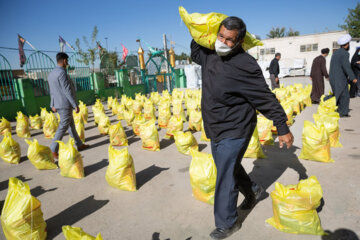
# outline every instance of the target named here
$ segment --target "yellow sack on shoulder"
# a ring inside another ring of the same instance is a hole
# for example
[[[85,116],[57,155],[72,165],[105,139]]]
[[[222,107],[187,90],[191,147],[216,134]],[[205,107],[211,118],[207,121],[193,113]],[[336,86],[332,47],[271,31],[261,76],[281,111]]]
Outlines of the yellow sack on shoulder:
[[[189,129],[195,131],[201,131],[202,114],[201,111],[193,110],[189,112]]]
[[[274,145],[274,140],[272,135],[273,121],[270,120],[263,116],[259,115],[257,117],[257,126],[260,143],[263,145]]]
[[[41,145],[38,143],[37,139],[34,139],[33,141],[26,139],[25,138],[25,142],[29,145],[28,149],[27,156],[30,161],[34,166],[36,169],[41,170],[56,169],[59,167],[55,164],[51,149],[49,147]]]
[[[322,125],[318,126],[309,121],[304,121],[304,126],[302,136],[302,149],[299,158],[302,159],[317,161],[324,162],[335,162],[331,157],[330,148],[330,142],[326,128]]]
[[[210,204],[214,204],[214,197],[216,181],[217,171],[212,155],[207,153],[202,153],[191,149],[190,151],[192,159],[189,169],[191,187],[192,187],[193,196],[197,199],[203,202]]]
[[[302,180],[296,185],[289,185],[285,186],[277,182],[275,184],[275,190],[271,194],[273,210],[274,216],[265,221],[282,232],[300,234],[324,235],[325,233],[321,226],[320,220],[316,210],[320,206],[320,202],[323,196],[323,192],[320,184],[315,176],[311,176],[308,179]]]
[[[159,137],[157,129],[154,120],[150,120],[140,125],[139,129],[142,142],[142,148],[147,150],[154,151],[159,151],[160,149]]]
[[[58,156],[59,154],[58,162],[61,172],[60,172],[62,176],[72,178],[78,178],[76,179],[84,178],[84,175],[83,160],[81,155],[76,149],[73,145],[74,145],[74,139],[70,138],[67,144],[61,141],[57,141],[59,144],[59,149]]]
[[[55,116],[52,112],[50,112],[46,114],[46,116],[45,121],[43,127],[44,136],[47,138],[54,138],[56,132],[58,127],[58,122]]]
[[[41,118],[37,113],[35,116],[31,116],[29,117],[30,119],[30,125],[32,129],[36,129],[38,130],[42,128],[42,122]]]
[[[111,125],[109,118],[109,117],[104,114],[101,114],[98,125],[98,129],[100,133],[100,134],[105,135],[107,135],[109,131],[109,128]]]
[[[111,145],[116,146],[128,146],[128,143],[127,136],[122,126],[121,122],[119,122],[115,125],[111,125],[109,129],[110,143]]]
[[[92,236],[83,231],[83,229],[79,227],[74,227],[67,225],[63,226],[62,227],[62,231],[66,240],[103,240],[103,239],[100,233],[95,237]]]
[[[31,195],[29,185],[16,178],[9,178],[9,184],[8,191],[1,214],[1,223],[5,237],[9,240],[21,239],[28,240],[32,239],[41,240],[45,240],[47,236],[46,227],[46,222],[44,221],[43,214],[41,210],[41,202],[35,197]]]
[[[190,14],[181,6],[179,8],[179,13],[181,18],[187,27],[193,39],[200,45],[206,48],[214,50],[215,48],[215,43],[220,25],[223,20],[229,16],[224,14],[211,12],[207,14],[194,13]],[[242,45],[243,49],[246,51],[251,48],[257,46],[261,46],[264,44],[255,38],[247,31],[244,39],[244,43]]]
[[[330,112],[332,113],[320,114],[313,114],[313,117],[315,121],[316,125],[324,125],[325,128],[329,136],[330,144],[331,147],[342,147],[342,145],[339,141],[340,134],[339,127],[339,122],[340,116],[338,112]]]
[[[30,138],[31,136],[30,132],[29,125],[28,117],[21,112],[17,112],[16,121],[17,119],[16,128],[16,132],[19,137],[24,138]]]
[[[244,158],[252,158],[259,159],[264,158],[266,157],[264,153],[263,152],[262,147],[260,143],[257,127],[256,127],[254,131],[248,146],[246,151],[244,155]]]
[[[165,137],[166,139],[170,139],[173,138],[174,134],[174,132],[181,131],[183,130],[183,121],[181,117],[182,116],[175,116],[175,115],[170,118],[167,128],[167,131]]]
[[[143,116],[141,115],[143,114],[139,114],[135,116],[135,118],[132,123],[132,126],[134,134],[138,136],[140,135],[140,125],[146,122],[145,121],[145,120]]]
[[[20,160],[21,155],[21,151],[19,143],[18,143],[12,138],[11,133],[12,132],[6,132],[0,144],[0,158],[1,158],[6,162],[13,164],[18,164]]]
[[[198,151],[198,144],[195,138],[192,134],[191,132],[184,132],[180,131],[174,133],[174,137],[176,146],[179,152],[184,154],[186,155],[190,155],[190,149],[192,149]]]
[[[109,185],[118,189],[128,191],[136,191],[136,180],[135,169],[133,159],[129,153],[127,147],[120,150],[114,148],[110,145],[108,149],[109,155],[109,165],[106,172],[105,178]]]
[[[9,121],[3,117],[0,120],[0,135],[5,135],[6,132],[10,132],[11,134],[11,125]]]

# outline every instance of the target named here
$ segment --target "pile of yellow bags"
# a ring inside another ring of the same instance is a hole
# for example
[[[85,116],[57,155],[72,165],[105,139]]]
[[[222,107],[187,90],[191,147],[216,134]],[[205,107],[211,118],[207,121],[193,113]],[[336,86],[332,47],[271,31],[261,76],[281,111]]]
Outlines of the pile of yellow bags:
[[[47,236],[46,227],[46,223],[43,218],[43,214],[41,210],[41,202],[35,197],[31,195],[29,185],[16,178],[9,178],[9,184],[8,191],[1,214],[1,223],[5,237],[9,240],[16,239],[28,239],[45,240]]]
[[[29,126],[29,122],[28,117],[23,114],[24,113],[20,112],[21,111],[17,112],[16,121],[17,119],[16,128],[16,132],[19,137],[26,138],[30,138],[31,136]]]
[[[0,158],[1,158],[6,162],[13,164],[18,164],[20,160],[21,155],[21,151],[19,143],[18,143],[12,138],[11,133],[12,132],[6,132],[0,144]]]
[[[177,116],[173,115],[170,119],[167,127],[167,131],[165,137],[165,138],[169,139],[173,138],[174,134],[174,132],[181,131],[183,130],[183,121],[180,115]]]
[[[46,115],[45,120],[43,127],[44,136],[47,138],[54,138],[56,132],[58,127],[58,122],[55,116],[52,112],[48,112]]]
[[[272,131],[271,131],[273,127],[273,121],[272,121],[261,115],[258,115],[257,118],[257,126],[260,143],[263,145],[274,145],[274,139],[273,141]]]
[[[256,127],[254,131],[248,146],[246,151],[244,155],[244,158],[254,158],[256,159],[265,158],[265,154],[263,152],[262,147],[260,143],[259,138],[257,127]]]
[[[140,130],[140,135],[142,142],[142,148],[147,150],[154,151],[159,151],[160,149],[159,137],[157,129],[154,120],[150,120],[140,125],[139,132]]]
[[[3,117],[0,120],[0,135],[5,135],[6,132],[10,132],[11,134],[11,126],[10,122]]]
[[[299,158],[302,159],[317,161],[324,162],[335,162],[331,157],[330,150],[330,142],[328,134],[324,125],[316,125],[309,121],[304,121],[304,126],[302,136],[302,150]]]
[[[279,230],[287,233],[302,234],[324,235],[325,234],[322,228],[316,209],[320,206],[320,202],[323,196],[323,192],[320,184],[315,176],[312,176],[305,180],[301,180],[297,185],[290,185],[284,186],[276,181],[275,185],[275,189],[271,194],[274,217],[267,219],[266,222]]]
[[[174,133],[174,137],[176,146],[179,152],[184,154],[186,155],[190,155],[190,149],[196,150],[197,152],[198,148],[198,144],[195,138],[192,134],[191,132],[184,132],[180,131]]]
[[[127,147],[120,150],[115,149],[110,145],[108,150],[109,152],[109,165],[106,172],[105,178],[109,185],[118,189],[128,191],[136,191],[136,179],[134,163],[132,158],[128,151]]]
[[[214,50],[215,46],[215,43],[217,36],[218,31],[221,23],[227,16],[223,14],[219,13],[214,13],[214,12],[206,14],[195,13],[189,14],[187,12],[184,8],[180,6],[179,9],[179,13],[183,21],[187,27],[193,39],[200,45],[206,48]],[[263,46],[262,42],[258,40],[254,37],[247,31],[242,46],[245,51],[253,47],[258,46]]]
[[[37,113],[35,116],[31,116],[29,117],[30,119],[30,125],[32,129],[34,129],[38,130],[42,128],[42,122],[41,118]]]
[[[121,124],[121,122],[119,122],[115,125],[111,125],[109,129],[110,143],[111,145],[116,146],[127,146],[128,144],[128,142],[126,134]]]
[[[342,147],[342,145],[339,141],[340,134],[339,127],[339,121],[340,117],[338,112],[330,112],[332,113],[317,114],[313,114],[313,117],[317,126],[324,125],[329,137],[331,147]]]
[[[207,153],[202,153],[191,149],[190,152],[191,152],[192,160],[189,169],[190,178],[190,182],[192,187],[193,196],[197,199],[206,203],[214,204],[214,197],[216,181],[217,171],[212,155]]]
[[[79,179],[84,177],[84,175],[83,160],[81,155],[76,149],[73,145],[74,145],[74,139],[70,138],[67,144],[61,141],[57,141],[59,144],[59,151],[58,153],[59,157],[58,162],[61,172],[60,172],[62,176],[71,178],[75,178]]]
[[[30,161],[34,166],[35,168],[39,170],[56,169],[58,168],[54,161],[54,160],[51,149],[49,147],[41,145],[38,142],[36,138],[32,141],[27,139],[25,139],[26,142],[29,146],[27,154],[27,156]]]
[[[100,233],[95,237],[92,236],[83,231],[83,229],[79,227],[74,227],[67,225],[63,226],[62,227],[62,231],[66,240],[103,240],[103,239]]]
[[[135,116],[135,118],[132,123],[132,126],[134,134],[138,136],[140,135],[140,125],[146,122],[145,121],[145,120],[141,113]]]

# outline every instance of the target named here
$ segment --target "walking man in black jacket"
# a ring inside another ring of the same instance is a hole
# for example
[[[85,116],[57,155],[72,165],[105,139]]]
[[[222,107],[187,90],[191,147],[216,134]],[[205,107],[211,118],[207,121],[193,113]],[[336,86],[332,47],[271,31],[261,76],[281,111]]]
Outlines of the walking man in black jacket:
[[[280,72],[279,61],[281,57],[281,54],[276,52],[275,57],[271,62],[269,68],[270,77],[271,83],[271,87],[273,90],[280,87],[279,77],[278,76]]]
[[[237,213],[237,201],[239,191],[246,197],[240,207],[244,209],[251,209],[256,203],[264,190],[251,180],[241,164],[242,159],[257,123],[256,109],[273,121],[278,130],[280,146],[286,144],[289,149],[293,142],[293,136],[286,123],[287,117],[283,109],[266,83],[261,70],[255,59],[243,50],[242,45],[246,32],[246,27],[243,21],[236,17],[228,17],[221,23],[215,45],[215,51],[200,46],[193,40],[191,44],[191,59],[202,66],[202,100],[201,105],[205,131],[207,136],[211,138],[211,150],[217,169],[217,175],[214,206],[215,228],[210,235],[213,239],[224,239],[240,228]]]

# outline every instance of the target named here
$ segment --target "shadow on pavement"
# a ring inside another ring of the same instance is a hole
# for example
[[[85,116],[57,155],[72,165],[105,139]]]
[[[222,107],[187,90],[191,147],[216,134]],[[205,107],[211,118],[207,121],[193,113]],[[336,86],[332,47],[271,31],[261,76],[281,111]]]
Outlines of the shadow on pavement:
[[[136,174],[137,189],[139,189],[146,183],[156,176],[160,174],[161,172],[170,169],[168,168],[164,168],[158,167],[155,165],[153,165],[137,173]]]
[[[46,220],[47,226],[48,239],[52,239],[58,235],[62,232],[62,225],[72,225],[89,215],[95,212],[101,208],[109,202],[109,200],[94,200],[94,194],[77,203],[64,210],[58,214]]]
[[[137,135],[132,136],[134,137],[128,138],[128,145],[132,145],[131,144],[136,142],[140,140],[141,140],[141,138],[136,136]]]
[[[351,230],[347,229],[338,229],[333,232],[332,232],[328,230],[324,231],[329,234],[327,235],[325,235],[320,239],[325,240],[359,240],[359,238],[356,233]]]
[[[160,233],[156,232],[154,232],[152,236],[152,240],[160,240]],[[192,238],[193,237],[189,237],[184,240],[191,240]],[[166,240],[170,240],[170,238],[165,238],[167,239],[163,239]]]
[[[21,163],[29,159],[28,158],[27,156],[23,156],[21,157],[20,158],[19,164],[20,163]]]
[[[41,131],[34,133],[31,134],[31,137],[35,137],[35,136],[43,134],[43,132]]]
[[[108,160],[106,159],[102,159],[102,161],[96,163],[88,166],[84,167],[84,170],[85,176],[88,176],[97,171],[107,166],[108,164]]]
[[[97,126],[95,125],[91,125],[93,126],[89,126],[85,128],[85,131],[88,130],[95,128],[97,128]]]
[[[284,148],[282,149],[279,148],[279,144],[277,141],[274,146],[263,146],[264,153],[268,157],[264,159],[257,159],[253,162],[254,166],[252,170],[249,174],[250,178],[255,182],[261,186],[266,190],[270,186],[289,168],[295,170],[299,175],[299,180],[308,178],[305,167],[301,163],[295,153],[297,148],[299,147],[293,146],[289,149]]]
[[[206,148],[207,146],[207,144],[204,144],[200,143],[199,145],[198,143],[198,148],[199,152],[200,152]]]
[[[104,135],[99,134],[97,135],[96,135],[85,138],[85,142],[91,141],[99,138],[104,137]]]
[[[53,188],[46,190],[41,186],[38,186],[30,190],[32,196],[37,197],[47,192],[55,191],[58,188]]]
[[[99,146],[101,146],[105,144],[109,144],[109,139],[108,138],[100,142],[98,142],[94,144],[89,145],[89,148],[84,151],[94,148],[95,148]]]
[[[173,143],[174,143],[174,140],[172,139],[167,139],[163,138],[160,142],[160,149],[164,149],[169,146]]]
[[[8,188],[8,180],[7,180],[0,182],[0,191],[1,191]],[[14,177],[22,181],[23,182],[29,181],[33,179],[30,178],[28,179],[22,175],[17,175],[19,176]]]

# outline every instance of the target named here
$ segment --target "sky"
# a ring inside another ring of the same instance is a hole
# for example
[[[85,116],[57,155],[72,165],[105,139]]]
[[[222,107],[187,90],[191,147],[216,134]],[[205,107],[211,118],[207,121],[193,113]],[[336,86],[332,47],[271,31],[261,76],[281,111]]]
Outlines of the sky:
[[[247,26],[248,31],[265,39],[272,27],[282,27],[291,28],[298,31],[302,34],[308,34],[339,30],[339,24],[343,24],[348,13],[348,8],[355,8],[358,1],[354,0],[304,0],[300,1],[288,0],[254,0],[250,1],[180,0],[105,0],[101,1],[85,0],[65,0],[61,1],[47,0],[0,0],[0,47],[18,48],[17,32],[39,50],[46,50],[59,51],[58,35],[74,46],[76,38],[81,39],[81,47],[86,47],[81,37],[86,36],[89,40],[95,24],[99,31],[97,38],[103,47],[106,47],[106,37],[109,50],[122,52],[121,42],[131,51],[136,51],[138,47],[137,38],[143,39],[154,47],[163,48],[163,34],[176,43],[174,50],[178,53],[184,52],[189,53],[189,48],[191,37],[178,12],[178,7],[182,6],[190,13],[197,12],[202,13],[217,12],[232,16],[237,16],[243,19]],[[8,59],[13,69],[19,69],[19,59],[17,51],[0,49],[0,53]],[[56,53],[50,53],[50,57],[54,57]],[[24,49],[31,49],[28,45]],[[27,57],[30,52],[26,52]]]

